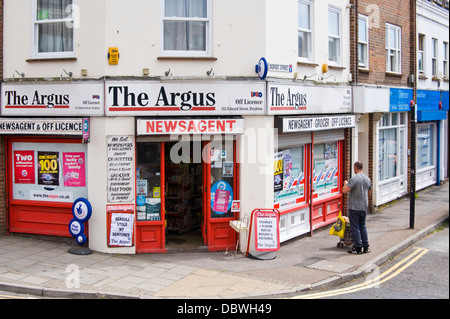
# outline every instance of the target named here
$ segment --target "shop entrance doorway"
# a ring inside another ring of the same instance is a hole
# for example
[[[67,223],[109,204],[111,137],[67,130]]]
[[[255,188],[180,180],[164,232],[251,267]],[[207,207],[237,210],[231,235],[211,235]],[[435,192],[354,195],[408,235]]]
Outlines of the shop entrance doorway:
[[[239,217],[231,211],[232,201],[238,199],[238,167],[236,163],[236,144],[233,138],[217,138],[205,141],[195,139],[191,137],[180,141],[146,142],[138,142],[137,149],[137,222],[136,249],[137,253],[164,252],[182,250],[197,250],[219,251],[224,250],[228,247],[233,248],[236,243],[236,234],[229,229],[229,221]]]
[[[166,248],[169,250],[196,250],[204,246],[204,240],[202,235],[203,213],[202,209],[203,203],[203,191],[204,187],[203,170],[203,165],[202,161],[196,162],[194,158],[192,142],[166,143],[165,152],[165,203],[167,227],[166,236]]]

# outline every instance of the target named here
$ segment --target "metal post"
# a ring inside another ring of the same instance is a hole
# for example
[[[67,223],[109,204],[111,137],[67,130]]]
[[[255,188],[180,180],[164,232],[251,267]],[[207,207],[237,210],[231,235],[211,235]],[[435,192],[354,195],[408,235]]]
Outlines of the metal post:
[[[410,228],[414,230],[415,212],[415,203],[416,181],[416,120],[417,122],[416,113],[416,106],[412,100],[411,103],[411,153],[410,176]]]

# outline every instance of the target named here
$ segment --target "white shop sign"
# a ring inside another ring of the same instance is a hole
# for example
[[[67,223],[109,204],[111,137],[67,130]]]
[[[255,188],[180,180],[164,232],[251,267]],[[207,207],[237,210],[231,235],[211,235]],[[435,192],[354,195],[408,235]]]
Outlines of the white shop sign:
[[[73,119],[29,119],[19,118],[15,119],[11,118],[0,118],[0,134],[4,134],[9,135],[13,134],[22,135],[69,135],[82,136],[83,132],[83,119],[79,118],[80,119],[71,118]]]
[[[133,202],[135,194],[135,177],[134,165],[135,149],[134,140],[133,136],[107,136],[107,152],[108,188],[108,202],[112,203]]]
[[[2,83],[1,112],[1,116],[104,116],[104,86],[102,82],[64,83],[53,82],[47,83]]]
[[[181,135],[186,135],[191,134],[195,135],[202,134],[243,134],[244,130],[244,119],[160,119],[139,119],[137,122],[137,135],[166,135],[170,134]]]
[[[138,81],[129,82],[121,81],[107,81],[105,90],[106,94],[106,116],[149,116],[168,115],[181,116],[204,115],[265,115],[265,98],[266,92],[264,83],[239,81],[240,82],[172,82],[168,83],[162,82]]]
[[[269,115],[286,114],[317,114],[344,113],[351,112],[352,91],[350,87],[310,86],[306,86],[282,84],[276,84],[268,83],[268,97],[267,106]]]
[[[309,117],[284,117],[282,120],[282,133],[308,132],[313,131],[331,130],[334,129],[352,128],[355,127],[355,115],[337,115],[333,116]]]

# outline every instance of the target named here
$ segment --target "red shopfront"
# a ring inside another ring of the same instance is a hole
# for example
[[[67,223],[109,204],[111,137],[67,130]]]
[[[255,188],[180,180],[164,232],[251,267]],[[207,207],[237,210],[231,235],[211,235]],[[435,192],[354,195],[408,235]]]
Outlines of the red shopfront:
[[[19,119],[0,119],[1,133],[5,134],[7,179],[6,183],[8,216],[8,232],[70,237],[68,225],[72,217],[72,204],[79,197],[87,198],[88,193],[87,176],[88,166],[87,145],[82,143],[82,119]],[[34,137],[25,133],[36,134]]]
[[[188,239],[196,246],[207,246],[209,251],[220,251],[236,245],[236,234],[229,229],[229,222],[240,217],[231,211],[232,202],[239,199],[239,167],[236,160],[236,137],[243,132],[243,120],[234,118],[213,119],[209,118],[197,119],[180,118],[174,119],[145,119],[137,119],[136,177],[136,253],[166,252],[173,247],[178,248],[177,242]]]
[[[337,216],[343,209],[343,199],[342,189],[344,174],[344,167],[346,143],[344,129],[354,127],[355,120],[354,115],[332,115],[334,116],[286,117],[277,117],[277,126],[281,133],[278,143],[278,151],[275,155],[275,167],[283,167],[283,171],[278,180],[282,181],[275,190],[274,196],[274,207],[281,212],[280,225],[281,239],[284,241],[335,222]]]

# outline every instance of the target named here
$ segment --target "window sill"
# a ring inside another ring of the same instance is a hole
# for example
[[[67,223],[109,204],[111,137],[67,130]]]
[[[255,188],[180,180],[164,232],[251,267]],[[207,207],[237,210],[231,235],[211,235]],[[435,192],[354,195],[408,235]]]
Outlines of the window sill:
[[[185,60],[194,61],[215,61],[218,59],[215,57],[196,57],[178,56],[160,56],[162,57],[157,57],[157,60],[162,61],[178,61],[176,60],[183,61],[187,61]]]
[[[315,67],[319,66],[319,64],[311,62],[303,61],[298,61],[297,64],[299,66]]]
[[[429,78],[427,76],[423,75],[419,75],[419,77],[418,78],[422,80],[426,80]]]
[[[388,70],[385,74],[388,76],[399,77],[403,77],[403,74],[400,73],[388,72]]]
[[[78,58],[74,57],[52,57],[50,58],[31,58],[26,60],[26,62],[30,63],[37,62],[62,62],[60,61],[76,62]]]
[[[369,74],[370,72],[370,70],[365,68],[360,68],[357,70],[361,73]]]
[[[330,69],[339,70],[345,70],[346,68],[346,67],[334,65],[328,65],[329,70]]]

